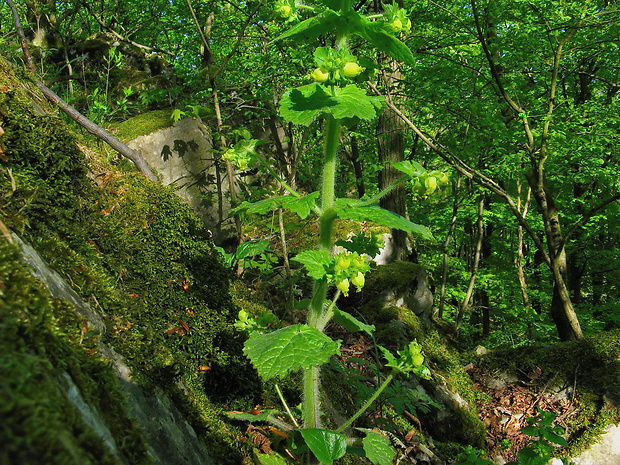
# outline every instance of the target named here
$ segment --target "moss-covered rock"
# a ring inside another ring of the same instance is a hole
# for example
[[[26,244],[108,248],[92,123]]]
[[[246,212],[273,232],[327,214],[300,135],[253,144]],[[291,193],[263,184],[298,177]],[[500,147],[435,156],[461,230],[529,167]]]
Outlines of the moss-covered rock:
[[[0,244],[0,386],[3,393],[3,401],[0,405],[0,441],[3,445],[0,454],[0,463],[39,464],[61,464],[72,463],[115,464],[121,461],[138,464],[151,463],[142,431],[129,418],[127,404],[111,366],[97,356],[95,339],[83,335],[81,322],[68,304],[52,299],[21,259],[18,248],[2,238]],[[76,386],[85,402],[105,422],[109,436],[107,441],[88,423],[62,387],[70,385]]]
[[[52,114],[39,114],[33,111],[31,100],[13,71],[5,62],[0,61],[0,83],[9,89],[0,94],[0,113],[4,134],[0,140],[7,162],[0,162],[0,220],[4,226],[21,234],[104,320],[106,331],[101,337],[126,359],[136,380],[144,387],[164,390],[179,405],[203,439],[207,440],[217,463],[240,463],[242,449],[233,428],[223,424],[218,414],[223,409],[250,409],[261,397],[261,384],[242,352],[243,341],[231,326],[238,311],[229,294],[229,273],[212,247],[211,237],[202,222],[172,190],[149,181],[133,170],[123,171],[98,154],[95,145],[86,158],[74,136],[61,119]],[[14,297],[1,296],[4,300],[2,322],[19,348],[8,353],[6,378],[18,384],[10,389],[21,389],[28,379],[51,379],[39,367],[67,363],[63,357],[74,357],[68,349],[62,349],[54,360],[33,361],[27,364],[31,329],[18,329],[4,322],[23,319]],[[49,384],[36,400],[26,400],[33,392],[20,401],[29,406],[23,409],[24,425],[30,425],[31,416],[50,408],[49,430],[64,419],[51,404],[64,405]],[[52,437],[38,438],[37,429],[24,428],[5,432],[17,450],[30,442],[40,440],[44,446]],[[77,420],[67,419],[66,432],[85,450],[99,451]],[[81,322],[56,318],[55,329],[58,335],[80,333]],[[94,378],[89,401],[108,403],[104,382]],[[27,319],[36,322],[48,316],[27,300],[26,308],[37,308]],[[17,266],[13,260],[6,265],[11,269]],[[61,434],[57,447],[64,448]],[[67,453],[72,454],[72,446],[67,442]],[[11,412],[19,405],[11,403]],[[42,463],[25,460],[18,463]],[[130,448],[134,439],[126,441]]]

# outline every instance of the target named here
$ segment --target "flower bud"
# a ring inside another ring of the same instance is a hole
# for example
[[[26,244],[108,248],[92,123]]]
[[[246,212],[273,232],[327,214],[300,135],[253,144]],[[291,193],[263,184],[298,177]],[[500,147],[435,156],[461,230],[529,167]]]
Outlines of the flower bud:
[[[349,292],[350,285],[349,281],[346,277],[345,279],[337,283],[336,287],[343,293],[345,297],[347,297]]]
[[[345,76],[349,78],[353,78],[359,75],[364,69],[354,62],[348,62],[344,65],[343,70],[344,77]]]
[[[356,276],[354,276],[351,280],[351,282],[357,289],[359,293],[363,287],[365,283],[365,278],[363,273],[362,272],[358,272]]]
[[[316,81],[316,82],[321,83],[325,82],[329,78],[329,74],[328,71],[323,68],[317,68],[311,73],[310,77]]]
[[[290,17],[291,13],[291,7],[288,5],[282,5],[275,9],[278,16],[284,19],[286,19]]]

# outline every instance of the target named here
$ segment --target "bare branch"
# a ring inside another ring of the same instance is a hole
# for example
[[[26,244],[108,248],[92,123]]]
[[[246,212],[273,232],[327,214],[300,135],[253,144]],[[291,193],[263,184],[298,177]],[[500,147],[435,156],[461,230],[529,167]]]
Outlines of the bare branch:
[[[153,52],[161,53],[165,54],[169,56],[175,56],[175,54],[171,52],[164,50],[158,49],[138,43],[120,34],[110,27],[92,10],[90,6],[87,2],[82,2],[88,12],[95,20],[101,27],[109,32],[115,37],[121,41],[132,45],[138,48]]]

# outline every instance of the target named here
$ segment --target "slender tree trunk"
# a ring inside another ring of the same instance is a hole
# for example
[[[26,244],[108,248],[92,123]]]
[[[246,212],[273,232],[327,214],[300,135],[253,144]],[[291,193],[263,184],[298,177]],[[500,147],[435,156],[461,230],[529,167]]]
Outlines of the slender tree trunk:
[[[378,152],[379,163],[384,167],[379,174],[378,186],[380,191],[402,177],[402,173],[391,166],[392,162],[404,161],[404,123],[390,108],[386,108],[379,118],[377,126]],[[380,206],[402,216],[406,216],[406,192],[405,187],[402,183],[380,199]],[[408,237],[404,231],[392,229],[392,253],[387,262],[406,259],[408,253],[406,241]],[[382,74],[387,89],[391,88],[400,75],[395,62],[391,60],[392,70]]]
[[[357,138],[354,134],[351,138],[351,150],[350,157],[354,170],[356,182],[358,193],[358,197],[361,198],[365,195],[365,187],[363,175],[363,170],[361,161],[359,155],[359,148]]]
[[[455,324],[456,328],[458,329],[462,323],[466,312],[469,308],[475,285],[476,278],[479,267],[481,253],[484,236],[484,223],[483,218],[485,199],[484,195],[481,195],[478,205],[478,218],[477,223],[478,237],[474,254],[471,275],[466,295],[460,305]]]
[[[520,285],[524,308],[530,308],[531,304],[530,303],[524,269],[523,263],[524,251],[523,228],[520,224],[517,227],[518,240],[517,245],[517,258],[516,263],[517,273]],[[531,189],[528,187],[527,197],[522,212],[523,218],[526,218],[528,212],[530,197],[531,199]],[[518,180],[518,189],[517,208],[521,211],[521,191],[522,185],[520,180]]]
[[[559,338],[564,341],[582,338],[583,334],[566,284],[567,270],[566,252],[563,246],[563,239],[561,230],[559,212],[551,196],[544,187],[541,174],[534,165],[533,173],[527,178],[533,194],[541,210],[544,224],[548,251],[551,263],[549,264],[553,279],[553,294],[550,312],[558,330]]]
[[[440,298],[438,312],[438,317],[442,319],[445,305],[445,296],[448,271],[448,261],[449,257],[448,250],[452,235],[455,229],[457,220],[460,203],[458,199],[462,179],[462,175],[459,171],[453,193],[454,199],[451,223],[443,245],[443,253],[442,276],[440,290]]]

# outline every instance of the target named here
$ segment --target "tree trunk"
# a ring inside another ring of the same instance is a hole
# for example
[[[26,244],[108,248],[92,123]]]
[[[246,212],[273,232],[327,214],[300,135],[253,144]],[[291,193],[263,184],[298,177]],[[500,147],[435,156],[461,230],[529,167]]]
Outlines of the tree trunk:
[[[391,166],[392,162],[404,161],[404,131],[405,125],[402,119],[389,107],[380,115],[376,129],[378,144],[378,154],[379,162],[383,167],[379,174],[378,184],[379,190],[386,188],[402,177],[402,173]],[[405,184],[401,184],[380,199],[380,206],[402,216],[406,216],[406,191]],[[392,253],[387,262],[406,259],[408,254],[407,245],[407,235],[403,230],[392,229]],[[396,84],[402,79],[402,75],[395,60],[389,59],[386,63],[390,69],[382,74],[384,84],[389,95]]]
[[[388,107],[379,118],[377,129],[379,156],[379,161],[383,168],[379,174],[379,190],[386,188],[402,177],[402,173],[391,166],[392,162],[404,161],[404,147],[403,142],[404,138],[402,122]],[[406,187],[402,184],[393,189],[380,200],[380,207],[406,217]],[[408,253],[406,241],[407,237],[406,232],[396,229],[392,229],[392,253],[387,262],[406,259]]]
[[[520,285],[524,308],[530,308],[531,304],[529,299],[523,264],[524,249],[523,228],[520,224],[517,227],[518,238],[517,249],[517,260],[516,262],[517,274]],[[522,210],[522,214],[523,218],[526,218],[528,211],[529,203],[531,196],[531,190],[529,187],[526,200]],[[522,186],[520,180],[518,180],[518,189],[517,208],[521,211],[521,190]]]
[[[550,266],[553,279],[553,295],[550,313],[556,325],[560,339],[564,341],[582,338],[583,334],[566,285],[567,269],[566,252],[563,246],[563,240],[560,223],[559,212],[552,197],[545,188],[540,174],[534,166],[532,174],[527,178],[534,196],[540,208],[542,213],[549,256],[551,260]]]
[[[481,253],[484,235],[484,223],[483,218],[485,197],[481,194],[478,206],[478,222],[477,220],[478,238],[474,254],[471,275],[466,295],[460,305],[455,324],[457,330],[463,321],[465,313],[469,307],[469,303],[472,297],[477,274],[479,267]]]
[[[358,197],[361,198],[365,195],[365,186],[363,176],[363,170],[361,161],[359,155],[359,150],[357,138],[354,134],[351,138],[351,150],[350,157],[352,165],[353,165],[358,193]]]

